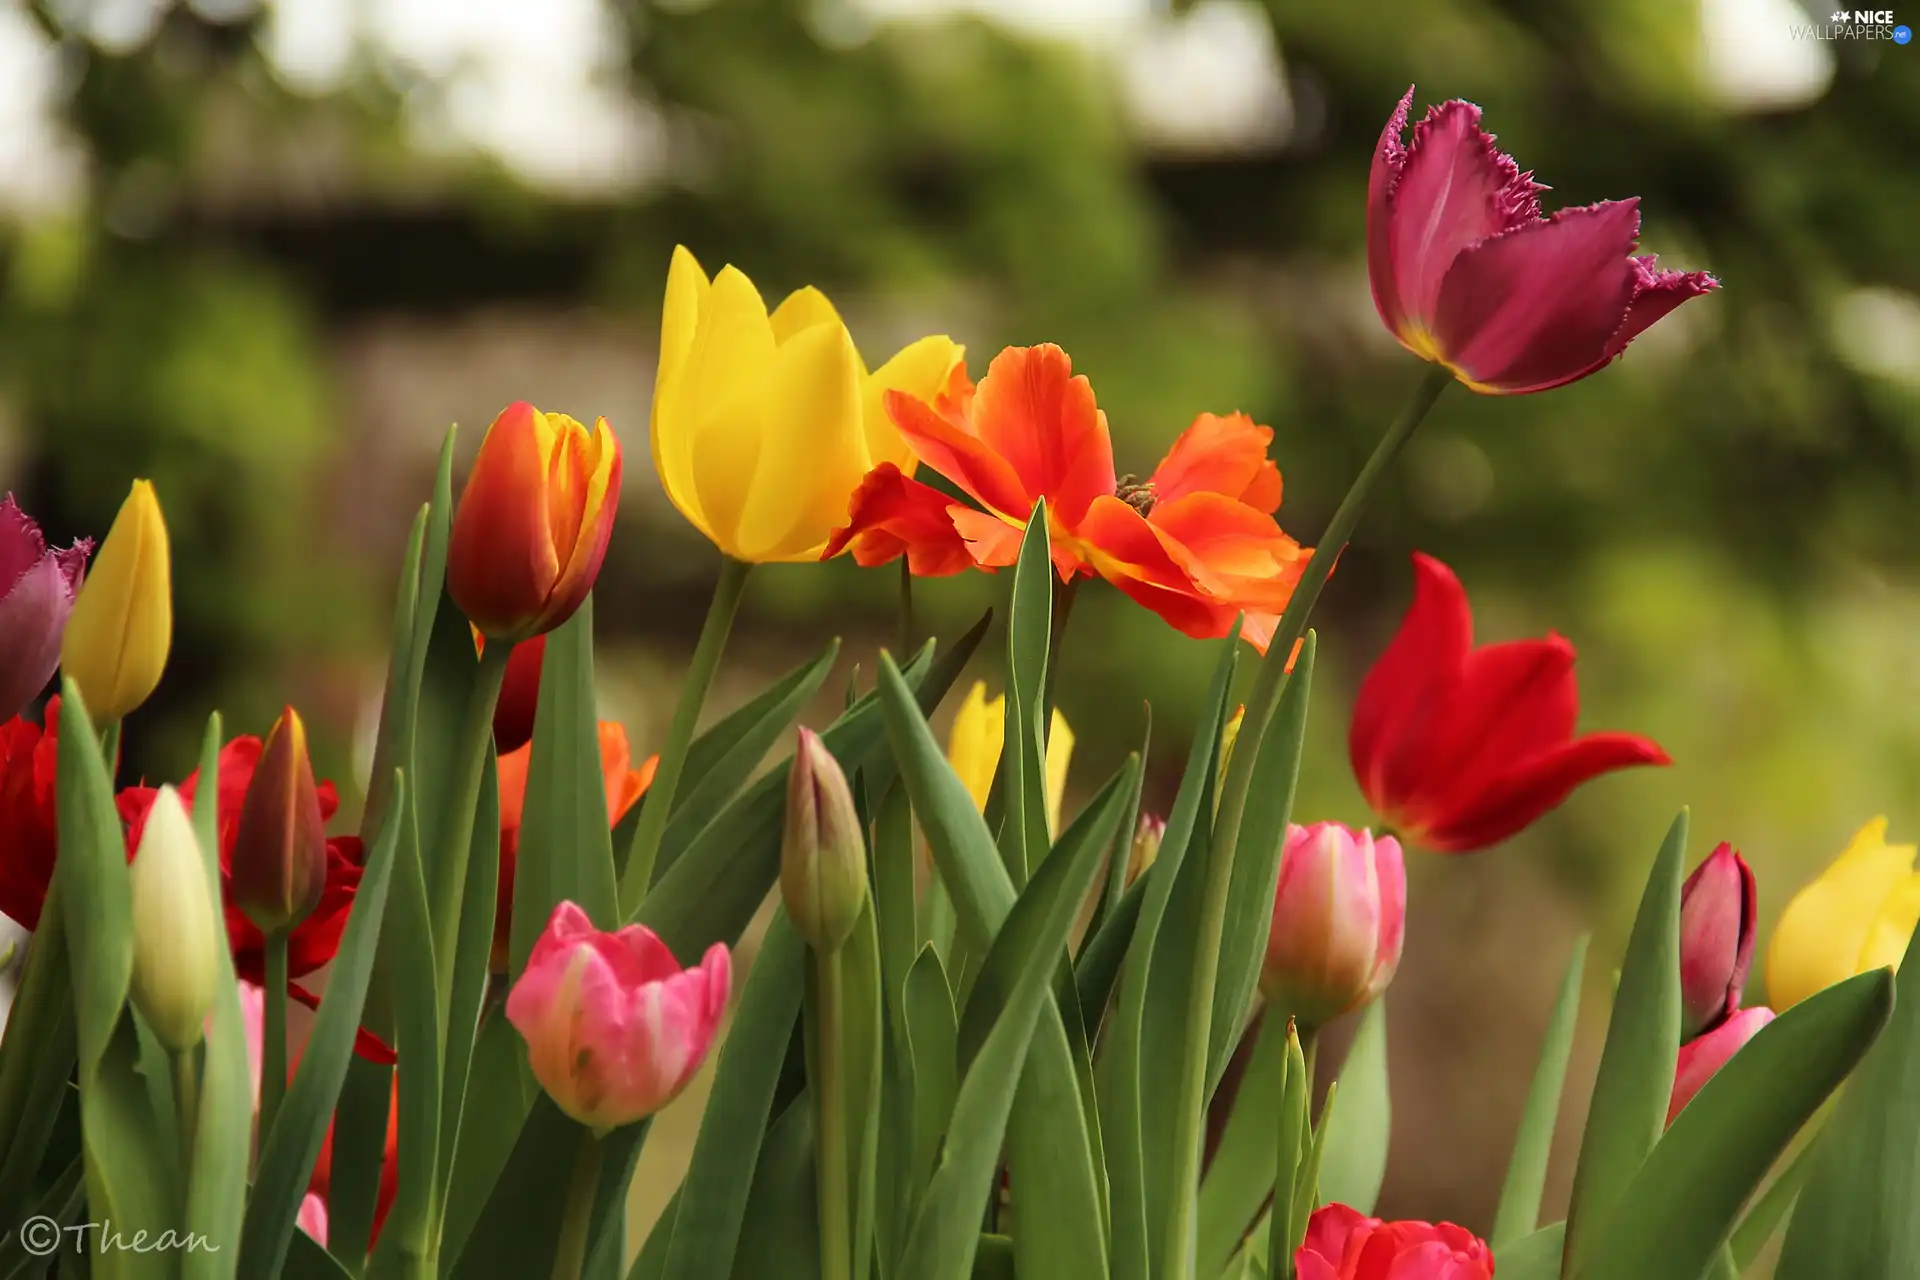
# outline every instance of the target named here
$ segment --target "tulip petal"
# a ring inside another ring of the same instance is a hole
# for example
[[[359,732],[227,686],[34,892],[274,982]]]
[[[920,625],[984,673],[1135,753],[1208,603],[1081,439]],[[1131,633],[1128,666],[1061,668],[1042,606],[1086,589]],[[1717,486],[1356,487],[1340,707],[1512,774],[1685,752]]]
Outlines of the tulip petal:
[[[1655,255],[1640,255],[1632,259],[1635,272],[1635,288],[1625,319],[1608,343],[1608,357],[1617,356],[1640,333],[1689,299],[1717,289],[1719,281],[1708,272],[1657,269]]]
[[[1718,1028],[1681,1046],[1678,1053],[1674,1083],[1666,1123],[1670,1125],[1678,1114],[1719,1069],[1776,1016],[1772,1010],[1764,1007],[1742,1009]]]
[[[1446,273],[1433,314],[1432,335],[1442,358],[1475,390],[1511,394],[1543,390],[1582,378],[1605,364],[1616,350],[1610,345],[1626,318],[1640,272],[1631,256],[1640,225],[1636,199],[1558,211],[1551,217],[1493,237],[1462,251]]]
[[[1595,733],[1559,746],[1513,769],[1455,807],[1437,814],[1422,834],[1422,842],[1439,852],[1478,849],[1504,840],[1561,803],[1576,787],[1602,774],[1634,766],[1671,764],[1669,756],[1651,739],[1625,733]]]
[[[0,602],[0,719],[12,719],[45,688],[59,662],[64,627],[74,599],[66,574],[57,556],[45,553],[15,578]]]
[[[1172,627],[1196,638],[1216,638],[1228,633],[1237,611],[1231,604],[1215,600],[1197,586],[1167,536],[1129,505],[1112,496],[1102,496],[1093,503],[1075,533],[1096,571],[1136,602],[1158,614]]]
[[[984,811],[1004,745],[1004,696],[988,699],[984,682],[976,681],[964,697],[950,729],[947,746],[948,762],[965,786],[976,807]]]
[[[670,263],[663,307],[660,359],[653,392],[650,437],[655,470],[666,493],[686,518],[711,539],[711,532],[701,511],[691,469],[691,450],[695,397],[683,394],[687,366],[696,342],[702,314],[711,309],[712,286],[694,256],[683,247],[676,247]]]
[[[957,504],[950,504],[947,514],[975,564],[989,570],[1016,564],[1024,534],[1024,523],[1012,523],[993,514],[979,511]],[[1056,539],[1052,548],[1057,568],[1061,557],[1060,544]],[[1068,576],[1070,567],[1062,570],[1062,579]]]
[[[1350,762],[1363,793],[1376,812],[1394,816],[1417,786],[1428,766],[1435,716],[1447,702],[1472,645],[1472,619],[1465,591],[1452,571],[1440,561],[1415,552],[1415,595],[1411,606],[1392,642],[1364,679],[1356,701],[1349,736]]]
[[[886,393],[896,390],[915,399],[931,403],[947,388],[952,372],[963,363],[965,349],[943,335],[924,337],[901,349],[868,377],[864,386],[862,420],[870,466],[891,463],[906,476],[912,476],[918,461],[886,410]]]
[[[1168,504],[1194,493],[1211,492],[1235,499],[1261,513],[1271,513],[1281,504],[1282,480],[1277,466],[1266,456],[1274,433],[1241,412],[1223,416],[1203,412],[1180,436],[1153,472],[1149,483],[1156,506]]]
[[[543,633],[561,624],[576,611],[594,585],[607,551],[618,507],[623,469],[622,451],[604,416],[597,419],[591,436],[574,420],[558,415],[566,426],[561,439],[566,463],[553,469],[555,477],[564,471],[566,482],[550,480],[548,494],[550,527],[554,529],[562,567],[535,628]],[[550,510],[554,504],[565,504],[561,511]]]
[[[789,294],[770,316],[770,326],[776,344],[781,346],[808,328],[824,324],[845,326],[839,314],[824,294],[816,287],[806,286]]]
[[[1146,519],[1196,586],[1215,600],[1241,608],[1256,608],[1278,612],[1285,608],[1310,554],[1282,532],[1272,517],[1238,500],[1219,493],[1196,492],[1156,505]]]
[[[693,342],[683,366],[656,414],[655,433],[673,438],[673,449],[660,448],[670,455],[676,449],[685,461],[688,500],[682,501],[674,468],[661,470],[663,485],[687,518],[730,553],[751,476],[757,433],[736,442],[710,431],[715,418],[727,417],[735,424],[755,416],[764,379],[778,352],[764,303],[749,278],[729,265],[714,278],[701,306]]]
[[[948,510],[956,505],[950,496],[905,475],[889,461],[878,466],[863,479],[852,500],[846,525],[833,531],[821,558],[831,558],[850,548],[855,562],[863,567],[876,567],[906,554],[911,573],[920,577],[947,576],[974,566],[974,558]]]
[[[1389,246],[1396,299],[1406,325],[1439,331],[1435,322],[1449,268],[1472,246],[1538,219],[1537,187],[1480,127],[1481,111],[1476,105],[1457,100],[1435,105],[1413,131],[1413,139],[1386,198]],[[1405,100],[1388,129],[1405,120]]]
[[[1393,265],[1391,195],[1406,163],[1407,151],[1403,141],[1415,91],[1411,85],[1390,117],[1379,138],[1370,171],[1366,225],[1369,280],[1377,311],[1389,331],[1399,336],[1405,325],[1405,309]]]
[[[1034,502],[1010,463],[979,438],[937,411],[938,407],[895,390],[886,392],[884,399],[889,416],[917,457],[997,515],[1020,521],[1028,519]]]
[[[1436,716],[1428,750],[1428,763],[1415,793],[1404,802],[1412,809],[1444,806],[1449,797],[1475,794],[1492,784],[1514,761],[1530,759],[1568,742],[1574,735],[1578,710],[1577,685],[1573,674],[1576,652],[1562,636],[1550,635],[1544,639],[1514,641],[1472,649],[1464,659],[1443,713]]]
[[[737,558],[753,562],[817,559],[832,529],[846,522],[848,503],[864,472],[865,447],[859,424],[861,367],[845,328],[815,324],[780,347],[764,376],[742,385],[716,409],[701,430],[693,456],[704,507],[724,549]]]
[[[1029,515],[1032,501],[1043,495],[1048,499],[1050,517],[1069,530],[1081,520],[1096,497],[1114,492],[1115,480],[1108,427],[1087,378],[1071,374],[1071,360],[1059,346],[1044,344],[1029,348],[1009,347],[996,356],[976,390],[972,411],[973,430],[984,446],[1005,459],[1020,482],[1028,501],[1025,508],[1003,512],[1024,519]]]
[[[1766,987],[1769,1002],[1782,1010],[1860,971],[1863,959],[1874,951],[1876,924],[1893,897],[1907,893],[1914,877],[1915,845],[1886,843],[1887,819],[1881,816],[1863,826],[1832,865],[1791,900],[1775,926],[1767,957]]]
[[[505,408],[487,432],[473,464],[455,512],[449,547],[448,588],[470,619],[484,631],[501,636],[532,623],[558,581],[563,564],[553,542],[545,495],[555,438],[540,412],[524,401]]]

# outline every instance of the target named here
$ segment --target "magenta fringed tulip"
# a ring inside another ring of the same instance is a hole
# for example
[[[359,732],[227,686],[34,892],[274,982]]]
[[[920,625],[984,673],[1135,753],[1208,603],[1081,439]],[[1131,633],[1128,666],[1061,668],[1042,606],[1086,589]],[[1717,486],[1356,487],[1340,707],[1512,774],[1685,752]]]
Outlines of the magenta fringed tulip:
[[[1274,1009],[1293,1017],[1304,1027],[1316,1027],[1371,1002],[1389,983],[1397,967],[1403,945],[1406,887],[1402,850],[1396,839],[1328,822],[1289,828],[1282,853],[1271,931],[1260,977],[1261,989]]]
[[[507,1018],[526,1040],[532,1073],[560,1108],[580,1123],[603,1132],[654,1114],[678,1095],[706,1059],[726,1008],[731,984],[731,960],[723,943],[710,947],[698,967],[683,969],[666,945],[646,927],[633,924],[612,933],[597,931],[581,907],[567,900],[556,906],[506,1004]]]
[[[1737,1010],[1751,965],[1755,939],[1756,888],[1753,873],[1732,845],[1722,842],[1684,882],[1680,912],[1680,958],[1683,1043],[1722,1026]]]
[[[1412,354],[1447,367],[1468,388],[1486,394],[1519,394],[1550,389],[1592,374],[1618,356],[1637,335],[1685,301],[1718,286],[1708,273],[1659,270],[1652,255],[1635,255],[1640,227],[1638,199],[1607,201],[1543,216],[1537,194],[1546,189],[1494,145],[1495,139],[1481,128],[1479,107],[1457,99],[1432,107],[1403,145],[1414,90],[1410,87],[1381,135],[1370,176],[1367,232],[1369,272],[1375,304],[1388,329]]]
[[[1764,1007],[1752,1007],[1739,1011],[1715,1030],[1685,1044],[1679,1049],[1674,1083],[1667,1119],[1669,1125],[1693,1097],[1741,1048],[1775,1018],[1774,1011]]]
[[[0,724],[12,719],[41,692],[57,667],[66,623],[82,583],[84,567],[93,543],[83,538],[64,551],[48,548],[38,525],[20,509],[10,493],[0,503]]]

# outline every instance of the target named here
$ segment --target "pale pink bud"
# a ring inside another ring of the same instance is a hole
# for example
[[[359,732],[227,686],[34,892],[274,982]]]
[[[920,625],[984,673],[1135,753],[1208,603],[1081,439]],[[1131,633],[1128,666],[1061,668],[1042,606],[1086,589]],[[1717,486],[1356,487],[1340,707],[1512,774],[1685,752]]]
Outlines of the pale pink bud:
[[[570,900],[557,904],[506,1004],[506,1016],[527,1042],[531,1071],[557,1104],[578,1122],[603,1132],[656,1113],[682,1090],[706,1058],[727,1005],[731,979],[730,955],[722,943],[710,947],[698,967],[684,969],[656,934],[636,923],[609,934],[595,929],[585,912]]]
[[[1669,1125],[1693,1097],[1733,1055],[1775,1018],[1774,1011],[1764,1007],[1752,1007],[1739,1011],[1716,1029],[1682,1046],[1678,1054],[1675,1078],[1667,1120]]]
[[[1289,827],[1282,854],[1271,932],[1261,974],[1261,988],[1272,1007],[1313,1028],[1369,1003],[1384,990],[1398,966],[1404,937],[1405,877],[1402,851],[1396,839],[1330,823]]]

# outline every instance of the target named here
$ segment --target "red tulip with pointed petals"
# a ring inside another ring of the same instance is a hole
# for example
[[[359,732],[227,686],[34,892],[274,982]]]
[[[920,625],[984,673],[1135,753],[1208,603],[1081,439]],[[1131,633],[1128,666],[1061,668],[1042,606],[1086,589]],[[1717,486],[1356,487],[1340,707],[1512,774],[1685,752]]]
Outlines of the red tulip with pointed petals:
[[[1428,556],[1415,554],[1416,597],[1397,635],[1362,683],[1350,728],[1350,761],[1362,791],[1378,815],[1405,840],[1439,852],[1467,852],[1504,841],[1562,802],[1577,786],[1604,773],[1636,765],[1671,763],[1664,751],[1648,738],[1622,733],[1575,735],[1578,707],[1574,645],[1557,635],[1475,648],[1468,597],[1450,568]]]
[[[1432,107],[1403,144],[1414,92],[1410,87],[1381,135],[1370,175],[1367,228],[1369,274],[1376,306],[1387,327],[1412,354],[1447,367],[1469,389],[1488,394],[1530,393],[1564,385],[1594,373],[1622,353],[1634,337],[1685,301],[1718,287],[1708,273],[1658,269],[1653,255],[1635,255],[1640,228],[1638,199],[1610,201],[1542,216],[1537,194],[1546,189],[1494,145],[1496,139],[1480,127],[1480,108],[1458,99]]]

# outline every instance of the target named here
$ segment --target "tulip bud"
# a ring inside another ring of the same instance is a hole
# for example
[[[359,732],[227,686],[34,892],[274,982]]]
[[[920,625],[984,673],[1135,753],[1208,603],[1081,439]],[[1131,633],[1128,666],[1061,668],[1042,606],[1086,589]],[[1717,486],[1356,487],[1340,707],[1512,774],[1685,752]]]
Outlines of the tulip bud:
[[[590,592],[604,558],[619,497],[622,461],[619,446],[604,417],[597,420],[591,432],[567,415],[543,413],[523,401],[506,408],[491,426],[478,452],[455,512],[448,551],[447,590],[471,622],[490,639],[521,640],[552,630],[570,618]]]
[[[539,635],[515,645],[508,660],[500,695],[495,707],[493,726],[496,752],[501,755],[509,754],[531,741],[538,704],[546,636]]]
[[[1402,852],[1396,839],[1328,822],[1309,827],[1291,826],[1285,838],[1269,940],[1261,974],[1261,988],[1274,1008],[1291,1015],[1309,1030],[1371,1002],[1389,983],[1399,963],[1404,934],[1405,876]]]
[[[860,822],[846,778],[836,760],[816,733],[801,727],[788,779],[787,807],[782,846],[780,882],[784,904],[797,929],[818,953],[836,952],[851,933],[865,905],[867,893],[866,856]]]
[[[61,650],[61,666],[80,688],[91,714],[99,725],[114,723],[142,704],[151,694],[162,676],[170,646],[172,621],[168,533],[151,483],[136,479],[96,557],[68,620]]]
[[[678,1095],[699,1068],[711,1046],[727,1004],[731,981],[731,960],[724,943],[711,946],[698,967],[683,969],[666,945],[644,925],[631,925],[611,934],[597,931],[580,907],[565,900],[556,906],[505,1006],[506,1016],[527,1042],[529,1067],[556,1104],[576,1121],[602,1132],[652,1115]]]
[[[0,503],[0,723],[10,720],[41,692],[57,667],[65,626],[81,584],[92,542],[83,538],[66,550],[49,549],[37,524],[18,507],[10,493]]]
[[[1667,1120],[1669,1125],[1693,1097],[1731,1057],[1775,1018],[1774,1011],[1764,1007],[1753,1007],[1738,1011],[1713,1031],[1682,1045],[1678,1054],[1675,1078]]]
[[[1166,825],[1165,818],[1149,813],[1141,813],[1131,846],[1125,882],[1130,885],[1148,870],[1154,863],[1164,836]]]
[[[303,723],[295,709],[287,706],[271,730],[248,785],[231,854],[231,896],[263,934],[290,928],[302,922],[317,906],[326,884],[327,855],[324,825]]]
[[[1683,1043],[1721,1026],[1738,1008],[1750,967],[1755,939],[1755,883],[1752,871],[1731,844],[1721,843],[1684,883],[1680,913],[1680,953]]]
[[[227,945],[225,933],[215,915],[204,858],[183,802],[171,786],[160,787],[129,870],[132,914],[133,956],[131,993],[134,1004],[164,1046],[178,1054],[199,1043],[213,1001],[218,947]]]

